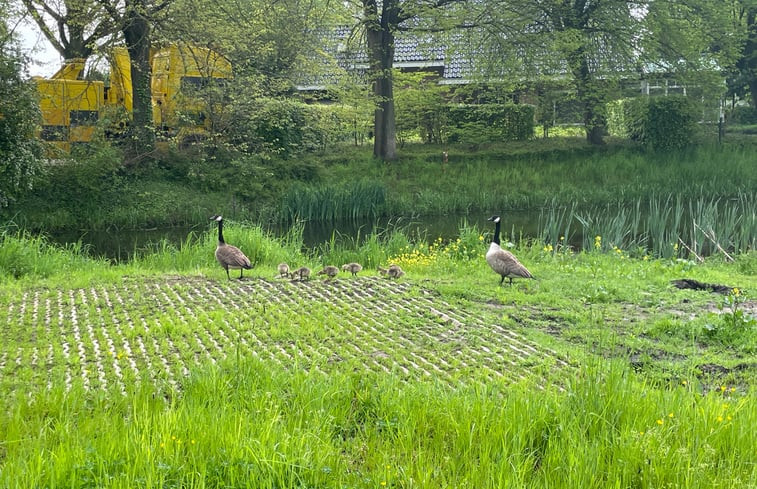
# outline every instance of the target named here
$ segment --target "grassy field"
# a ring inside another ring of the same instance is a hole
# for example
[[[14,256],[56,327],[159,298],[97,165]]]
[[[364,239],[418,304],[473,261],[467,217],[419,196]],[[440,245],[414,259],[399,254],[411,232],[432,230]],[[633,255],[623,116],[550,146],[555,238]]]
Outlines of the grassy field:
[[[218,487],[424,487],[563,487],[567,488],[648,487],[757,487],[757,410],[754,378],[757,373],[757,255],[741,253],[732,262],[719,253],[702,262],[680,258],[658,259],[600,245],[578,254],[559,246],[522,242],[513,250],[537,278],[502,287],[483,259],[491,230],[461,228],[459,239],[416,244],[401,232],[371,237],[360,243],[333,243],[303,255],[298,233],[278,241],[259,230],[230,222],[225,237],[259,261],[243,280],[229,280],[212,258],[216,235],[211,231],[116,267],[87,258],[81,249],[58,250],[39,238],[5,233],[0,250],[0,364],[0,486],[9,487],[213,488]],[[366,265],[360,275],[297,282],[275,278],[278,261],[314,268],[356,260]],[[670,281],[685,278],[727,286],[724,294],[674,288]],[[384,279],[374,269],[391,261],[401,265],[407,274],[399,280]]]

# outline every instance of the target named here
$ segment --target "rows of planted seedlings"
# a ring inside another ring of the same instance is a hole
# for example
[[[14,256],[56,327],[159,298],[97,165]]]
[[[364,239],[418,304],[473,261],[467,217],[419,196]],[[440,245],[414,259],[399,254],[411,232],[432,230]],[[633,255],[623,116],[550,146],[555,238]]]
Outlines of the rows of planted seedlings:
[[[82,386],[85,390],[125,393],[141,379],[176,388],[195,367],[254,356],[278,369],[326,372],[335,370],[370,371],[395,375],[405,379],[430,378],[452,385],[461,382],[534,378],[539,385],[552,381],[548,372],[572,367],[555,352],[486,317],[463,308],[452,307],[438,297],[409,282],[397,282],[376,277],[298,282],[255,279],[225,282],[193,278],[143,282],[128,280],[116,285],[66,290],[31,290],[5,306],[7,327],[0,332],[0,386],[7,392],[28,392],[44,388]]]

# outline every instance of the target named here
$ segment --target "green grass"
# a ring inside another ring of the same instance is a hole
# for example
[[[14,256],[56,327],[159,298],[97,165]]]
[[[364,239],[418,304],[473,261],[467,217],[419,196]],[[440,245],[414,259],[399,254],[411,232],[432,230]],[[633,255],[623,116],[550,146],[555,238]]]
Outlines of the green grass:
[[[757,185],[753,169],[754,144],[730,143],[718,146],[704,144],[675,153],[655,154],[612,139],[602,148],[590,146],[581,138],[566,137],[476,146],[407,145],[401,149],[399,160],[388,164],[372,158],[370,147],[341,147],[319,154],[309,154],[306,161],[261,161],[254,160],[198,162],[176,158],[139,168],[115,168],[110,157],[50,168],[47,176],[37,184],[35,192],[1,212],[4,220],[13,220],[26,229],[51,231],[58,229],[137,229],[195,224],[216,213],[239,219],[252,218],[262,221],[361,219],[477,212],[493,213],[513,209],[536,209],[552,205],[585,208],[648,200],[662,196],[702,196],[723,201],[743,194],[752,196]],[[442,165],[441,153],[449,152],[449,163]]]
[[[62,486],[155,487],[535,487],[748,487],[755,483],[755,426],[757,415],[748,397],[717,392],[701,395],[689,385],[662,390],[651,388],[615,364],[588,366],[561,391],[539,390],[527,382],[508,386],[492,384],[453,389],[430,382],[403,384],[389,377],[344,373],[330,376],[274,371],[261,362],[233,362],[192,374],[181,394],[168,396],[147,386],[123,398],[94,398],[82,392],[50,392],[19,406],[0,423],[4,459],[0,479],[6,487]]]
[[[399,230],[357,238],[340,236],[311,253],[302,252],[301,225],[283,240],[274,239],[255,226],[229,220],[225,236],[259,262],[246,281],[230,280],[214,261],[215,233],[212,227],[175,247],[166,244],[124,266],[89,259],[81,248],[61,249],[25,234],[4,233],[0,248],[0,321],[5,324],[0,349],[0,454],[1,487],[566,487],[752,487],[757,481],[755,386],[757,258],[753,252],[737,254],[731,263],[719,254],[701,262],[678,258],[660,259],[602,246],[578,254],[565,247],[522,241],[512,249],[538,278],[502,287],[484,261],[488,231],[464,224],[453,241],[413,239]],[[274,279],[277,262],[312,266],[356,260],[367,266],[360,276],[298,283]],[[726,295],[672,288],[670,280],[687,277],[737,288]],[[378,277],[373,270],[390,262],[399,263],[408,274],[397,282]]]

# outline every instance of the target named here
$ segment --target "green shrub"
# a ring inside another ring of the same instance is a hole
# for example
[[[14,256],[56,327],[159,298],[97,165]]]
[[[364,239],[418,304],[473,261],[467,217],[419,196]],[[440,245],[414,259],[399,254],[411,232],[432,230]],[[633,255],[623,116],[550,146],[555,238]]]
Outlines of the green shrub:
[[[23,80],[23,66],[21,56],[12,51],[12,45],[4,43],[1,28],[0,31],[0,207],[5,206],[30,190],[36,174],[40,173],[42,166],[42,147],[39,140],[33,136],[40,115],[35,83]]]
[[[533,106],[522,104],[496,104],[468,105],[460,105],[448,106],[446,110],[447,114],[445,118],[448,124],[449,142],[480,142],[526,140],[532,138],[534,133],[534,116],[535,110]]]
[[[656,150],[682,149],[695,141],[699,130],[697,123],[699,116],[697,105],[692,98],[683,96],[671,96],[667,97],[649,97],[620,100],[608,105],[608,128],[611,134],[637,141],[649,148]]]
[[[340,115],[340,110],[316,104],[312,105],[292,100],[267,98],[257,100],[248,107],[239,108],[235,118],[237,122],[231,129],[231,141],[237,147],[245,151],[262,155],[275,156],[289,158],[307,151],[319,150],[336,141],[348,139],[352,134],[348,129],[346,119]]]
[[[733,124],[744,125],[748,125],[757,124],[757,110],[750,106],[739,106],[733,108],[728,115],[729,122]]]

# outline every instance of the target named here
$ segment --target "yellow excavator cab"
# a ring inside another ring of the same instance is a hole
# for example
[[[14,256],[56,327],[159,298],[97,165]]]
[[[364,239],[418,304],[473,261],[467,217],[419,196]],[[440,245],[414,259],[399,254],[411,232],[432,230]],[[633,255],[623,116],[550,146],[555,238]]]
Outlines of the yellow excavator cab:
[[[81,59],[68,60],[60,70],[49,79],[35,78],[40,94],[40,106],[43,118],[41,137],[68,152],[72,143],[89,142],[94,135],[96,125],[102,117],[123,110],[127,116],[133,109],[133,97],[130,60],[126,47],[116,47],[111,50],[109,62],[111,69],[109,87],[100,81],[79,80],[84,69],[85,61]],[[232,68],[229,60],[211,49],[182,44],[175,44],[150,51],[152,72],[151,85],[154,122],[160,133],[167,137],[199,139],[209,128],[206,115],[213,107],[198,89],[215,84],[222,87],[224,79],[232,77]],[[113,128],[114,135],[120,132],[117,128]]]

